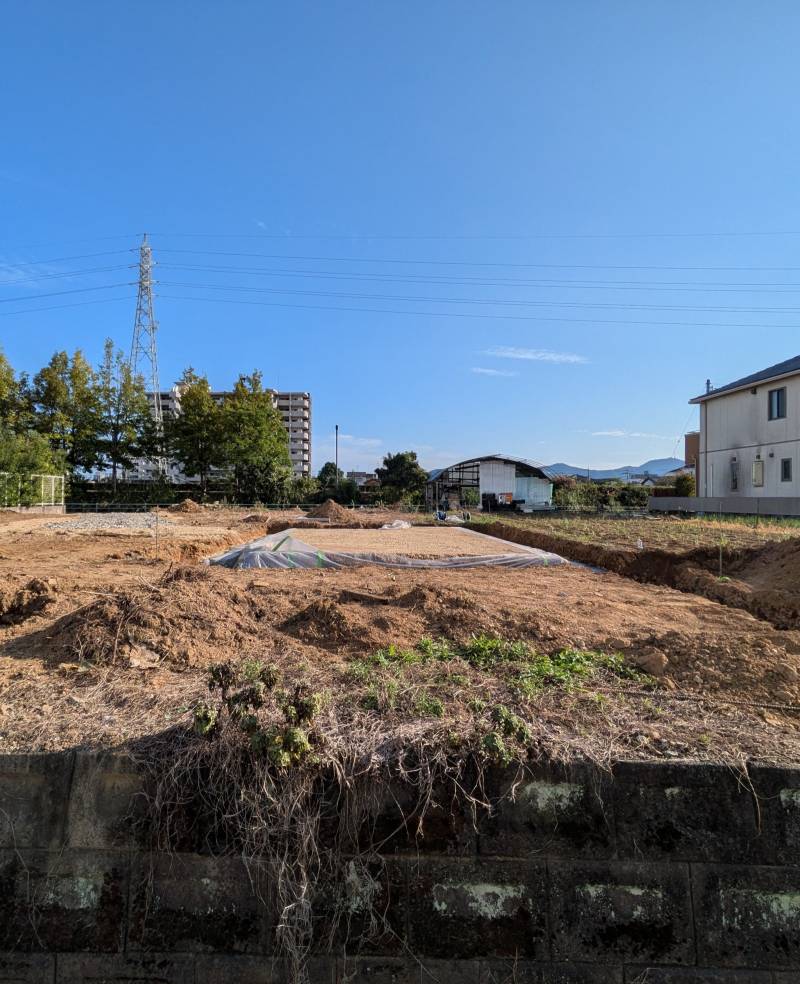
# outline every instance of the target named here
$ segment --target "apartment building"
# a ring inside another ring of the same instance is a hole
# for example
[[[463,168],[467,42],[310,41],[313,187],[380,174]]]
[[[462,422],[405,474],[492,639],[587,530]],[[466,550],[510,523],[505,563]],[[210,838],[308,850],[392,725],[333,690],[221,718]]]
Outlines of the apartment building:
[[[311,393],[298,391],[286,392],[268,390],[273,399],[273,405],[278,409],[288,436],[289,451],[294,477],[310,477],[312,464],[311,451]],[[160,393],[162,411],[165,418],[177,416],[180,412],[181,389],[179,384],[175,384],[171,389]],[[157,463],[140,458],[124,476],[125,480],[136,481],[150,480],[157,475]],[[168,479],[176,484],[199,481],[198,477],[184,475],[179,465],[171,462],[168,467]],[[226,391],[213,391],[211,395],[218,404],[228,395]],[[152,394],[148,394],[152,404]]]
[[[311,397],[309,392],[285,392],[271,391],[277,408],[280,413],[289,438],[289,451],[295,477],[311,477]]]

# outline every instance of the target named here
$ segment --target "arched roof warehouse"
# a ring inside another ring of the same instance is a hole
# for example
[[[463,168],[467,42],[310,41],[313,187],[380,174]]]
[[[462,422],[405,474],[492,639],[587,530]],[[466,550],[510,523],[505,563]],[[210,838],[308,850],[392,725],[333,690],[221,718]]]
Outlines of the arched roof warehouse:
[[[430,472],[426,489],[426,502],[429,508],[436,508],[455,499],[463,502],[471,497],[464,494],[466,489],[477,490],[478,502],[482,507],[493,504],[509,506],[515,504],[524,511],[552,507],[552,474],[539,462],[503,454],[495,453],[467,459]]]

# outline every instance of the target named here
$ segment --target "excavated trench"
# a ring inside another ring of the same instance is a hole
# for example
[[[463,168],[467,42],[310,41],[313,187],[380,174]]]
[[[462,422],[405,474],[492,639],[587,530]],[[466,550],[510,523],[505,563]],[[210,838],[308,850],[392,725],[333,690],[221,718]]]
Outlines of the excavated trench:
[[[502,522],[494,522],[487,524],[468,524],[468,527],[501,539],[554,552],[571,560],[605,569],[640,582],[657,584],[699,595],[729,606],[743,609],[781,629],[800,628],[800,540],[771,543],[755,548],[722,548],[722,575],[720,575],[720,550],[715,548],[700,548],[681,553],[657,549],[638,549],[584,542],[534,529],[528,529]]]

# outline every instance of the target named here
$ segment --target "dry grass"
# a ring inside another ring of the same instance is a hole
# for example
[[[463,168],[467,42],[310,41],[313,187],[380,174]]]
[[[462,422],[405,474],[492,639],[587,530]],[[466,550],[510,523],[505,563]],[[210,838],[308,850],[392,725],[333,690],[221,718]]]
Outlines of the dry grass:
[[[635,518],[594,516],[560,517],[543,515],[527,517],[503,513],[499,514],[473,514],[473,521],[480,523],[497,521],[585,543],[613,547],[642,549],[659,549],[682,554],[696,549],[720,547],[720,541],[728,549],[748,549],[800,537],[800,526],[786,525],[761,521],[758,526],[724,519],[657,516]]]

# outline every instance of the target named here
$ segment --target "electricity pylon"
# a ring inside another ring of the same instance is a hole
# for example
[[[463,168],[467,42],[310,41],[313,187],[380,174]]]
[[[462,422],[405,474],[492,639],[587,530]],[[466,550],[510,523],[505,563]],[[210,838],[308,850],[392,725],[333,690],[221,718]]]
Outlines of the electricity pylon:
[[[163,442],[164,429],[158,368],[156,335],[158,326],[154,316],[152,288],[152,252],[145,232],[140,248],[138,294],[130,360],[131,375],[141,376],[151,392],[151,409],[159,442]],[[166,475],[166,461],[162,454],[155,460],[159,475]]]

